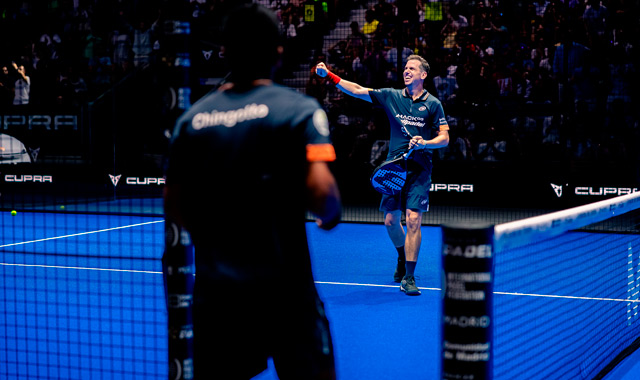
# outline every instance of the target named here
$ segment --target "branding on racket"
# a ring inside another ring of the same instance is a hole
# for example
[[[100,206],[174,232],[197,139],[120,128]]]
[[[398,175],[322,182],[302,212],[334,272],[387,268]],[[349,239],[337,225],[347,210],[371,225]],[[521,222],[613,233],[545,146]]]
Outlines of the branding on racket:
[[[406,180],[406,172],[398,165],[393,165],[388,168],[378,170],[372,177],[371,182],[375,190],[384,194],[392,195],[400,191],[404,185]]]

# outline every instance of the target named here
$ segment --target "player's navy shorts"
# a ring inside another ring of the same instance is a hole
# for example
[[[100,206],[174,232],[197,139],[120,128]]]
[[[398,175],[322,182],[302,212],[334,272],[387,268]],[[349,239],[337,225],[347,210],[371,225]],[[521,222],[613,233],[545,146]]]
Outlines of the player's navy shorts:
[[[425,212],[429,210],[429,192],[431,184],[431,170],[426,170],[421,166],[413,161],[409,161],[407,167],[407,178],[404,186],[401,192],[395,195],[382,195],[380,206],[380,211],[389,212],[398,210],[405,211],[407,208],[415,211]]]
[[[325,315],[324,306],[313,285],[291,290],[291,284],[254,284],[250,286],[220,282],[203,283],[197,279],[194,294],[193,326],[194,338],[194,370],[196,379],[249,379],[257,375],[267,368],[267,358],[272,357],[280,379],[302,379],[319,377],[323,374],[335,372],[334,355],[328,320]]]

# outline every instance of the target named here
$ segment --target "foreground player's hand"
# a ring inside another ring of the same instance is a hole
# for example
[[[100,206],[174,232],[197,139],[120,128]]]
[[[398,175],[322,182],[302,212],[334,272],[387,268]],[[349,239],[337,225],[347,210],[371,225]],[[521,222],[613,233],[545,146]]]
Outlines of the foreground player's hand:
[[[316,223],[318,227],[324,230],[330,230],[332,229],[340,223],[340,218],[339,216],[327,221],[322,221],[320,218],[316,219]]]

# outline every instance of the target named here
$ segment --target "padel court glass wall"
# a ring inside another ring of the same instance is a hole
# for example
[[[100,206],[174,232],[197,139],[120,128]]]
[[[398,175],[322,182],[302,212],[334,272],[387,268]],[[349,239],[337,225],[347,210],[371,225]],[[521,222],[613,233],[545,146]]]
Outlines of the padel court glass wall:
[[[479,221],[499,223],[635,192],[640,188],[640,133],[637,85],[639,65],[640,5],[636,2],[604,1],[603,5],[563,2],[422,1],[420,6],[406,8],[403,2],[309,0],[284,4],[274,2],[284,36],[284,56],[274,80],[316,98],[328,113],[337,159],[331,166],[339,182],[347,222],[381,223],[378,194],[368,185],[372,169],[387,157],[389,126],[385,114],[368,103],[348,97],[311,72],[315,63],[322,60],[339,76],[371,88],[402,87],[403,59],[413,53],[424,56],[431,66],[426,89],[442,101],[451,130],[449,147],[435,152],[430,211],[423,223],[436,225],[448,221]],[[0,65],[9,68],[0,88],[14,87],[18,75],[11,64],[24,65],[32,83],[29,105],[14,106],[3,91],[0,117],[0,212],[39,212],[77,214],[80,220],[88,215],[139,217],[162,216],[161,199],[166,151],[174,122],[184,108],[185,95],[178,87],[187,79],[191,104],[229,79],[219,40],[221,21],[231,2],[149,1],[116,2],[94,0],[75,2],[23,2],[1,6],[0,31],[6,37],[0,41]],[[176,18],[190,23],[188,49],[183,52],[174,35]],[[142,237],[127,239],[140,252],[146,243]],[[59,245],[57,254],[78,255]],[[120,243],[110,240],[101,243],[105,250]],[[9,229],[12,218],[3,218],[3,229]]]

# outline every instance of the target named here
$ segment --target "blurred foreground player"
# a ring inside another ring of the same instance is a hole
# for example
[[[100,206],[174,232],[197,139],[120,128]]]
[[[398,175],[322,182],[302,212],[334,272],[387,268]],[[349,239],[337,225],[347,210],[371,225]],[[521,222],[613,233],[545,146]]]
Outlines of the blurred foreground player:
[[[317,294],[311,268],[304,215],[307,209],[316,214],[318,227],[331,230],[340,220],[340,202],[337,185],[326,162],[335,160],[335,152],[330,142],[327,116],[315,100],[273,83],[270,79],[281,54],[278,23],[270,10],[254,4],[240,8],[228,15],[223,32],[225,57],[231,69],[231,81],[193,105],[177,122],[170,149],[165,196],[165,213],[189,230],[195,246],[196,278],[194,292],[194,363],[195,379],[250,379],[267,368],[267,358],[272,357],[280,379],[335,379],[335,372],[332,340],[323,304]]]

